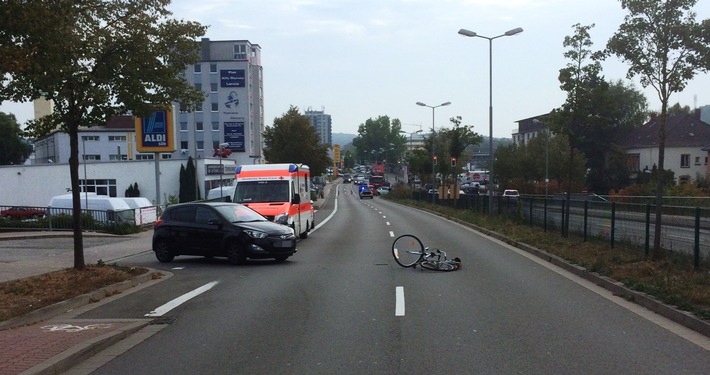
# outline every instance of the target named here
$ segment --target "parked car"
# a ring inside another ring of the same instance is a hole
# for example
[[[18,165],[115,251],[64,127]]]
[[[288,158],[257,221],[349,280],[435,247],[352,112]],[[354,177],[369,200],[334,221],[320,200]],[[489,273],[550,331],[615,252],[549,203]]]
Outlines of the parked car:
[[[196,202],[167,206],[161,217],[154,225],[152,247],[157,259],[164,263],[171,262],[175,256],[188,255],[211,257],[225,257],[233,264],[242,264],[247,258],[258,259],[272,258],[278,261],[284,261],[296,252],[296,237],[292,228],[272,222],[248,207],[237,203],[221,202]]]
[[[503,199],[507,199],[512,202],[517,202],[518,198],[519,198],[519,194],[518,190],[510,189],[505,189],[502,195]]]
[[[0,211],[0,217],[8,219],[22,220],[31,219],[37,219],[43,217],[45,214],[46,210],[44,209],[32,207],[21,207],[11,207],[7,209]]]

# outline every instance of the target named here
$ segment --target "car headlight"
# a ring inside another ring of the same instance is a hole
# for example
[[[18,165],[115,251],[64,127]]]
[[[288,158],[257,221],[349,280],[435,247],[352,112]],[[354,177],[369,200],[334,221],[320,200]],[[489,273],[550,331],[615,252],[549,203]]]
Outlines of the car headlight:
[[[280,224],[288,225],[288,222],[289,218],[288,213],[281,213],[283,214],[276,215],[274,219],[274,222]]]
[[[245,230],[245,233],[251,237],[257,239],[265,238],[268,236],[267,233],[259,231],[253,230]]]

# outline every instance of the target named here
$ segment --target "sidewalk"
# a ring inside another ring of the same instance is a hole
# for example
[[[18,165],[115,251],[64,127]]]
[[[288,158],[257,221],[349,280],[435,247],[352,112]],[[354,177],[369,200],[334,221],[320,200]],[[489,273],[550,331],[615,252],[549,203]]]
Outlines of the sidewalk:
[[[78,320],[73,318],[83,312],[96,306],[96,302],[100,303],[122,297],[121,292],[133,288],[150,285],[166,279],[169,275],[152,281],[153,271],[123,283],[115,284],[104,289],[34,311],[23,316],[0,322],[0,370],[0,374],[59,374],[84,361],[125,338],[142,330],[149,330],[153,319]],[[0,282],[23,278],[73,267],[73,232],[2,232],[0,236]],[[84,255],[86,264],[94,264],[100,259],[107,263],[117,262],[126,257],[149,251],[151,247],[152,230],[132,235],[119,236],[87,232],[84,236]],[[31,247],[36,250],[33,255],[27,255],[26,249]]]

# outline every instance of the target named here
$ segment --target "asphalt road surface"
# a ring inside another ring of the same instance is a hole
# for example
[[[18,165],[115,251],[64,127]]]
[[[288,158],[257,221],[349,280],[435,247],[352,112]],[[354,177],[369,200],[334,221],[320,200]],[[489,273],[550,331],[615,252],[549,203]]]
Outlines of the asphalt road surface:
[[[286,262],[255,261],[243,266],[232,266],[222,259],[179,257],[170,264],[159,264],[150,253],[125,260],[133,264],[167,270],[175,274],[167,280],[86,312],[77,318],[129,318],[160,317],[165,328],[94,371],[100,374],[710,374],[710,343],[706,337],[694,334],[565,272],[464,227],[423,212],[377,198],[360,201],[347,184],[338,187],[337,201],[318,211],[318,229],[298,244],[298,252]],[[406,233],[415,234],[428,246],[440,248],[463,260],[463,269],[453,272],[422,271],[398,267],[389,251],[395,236]],[[175,300],[185,295],[180,305]]]

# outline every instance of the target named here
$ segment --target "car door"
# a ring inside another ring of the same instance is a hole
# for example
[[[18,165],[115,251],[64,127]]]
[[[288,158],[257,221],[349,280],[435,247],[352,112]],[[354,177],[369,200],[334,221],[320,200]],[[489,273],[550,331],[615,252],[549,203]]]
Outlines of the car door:
[[[213,256],[222,253],[222,245],[226,230],[224,226],[222,218],[218,214],[213,208],[205,206],[196,206],[195,225],[195,232],[194,245],[195,255]]]

